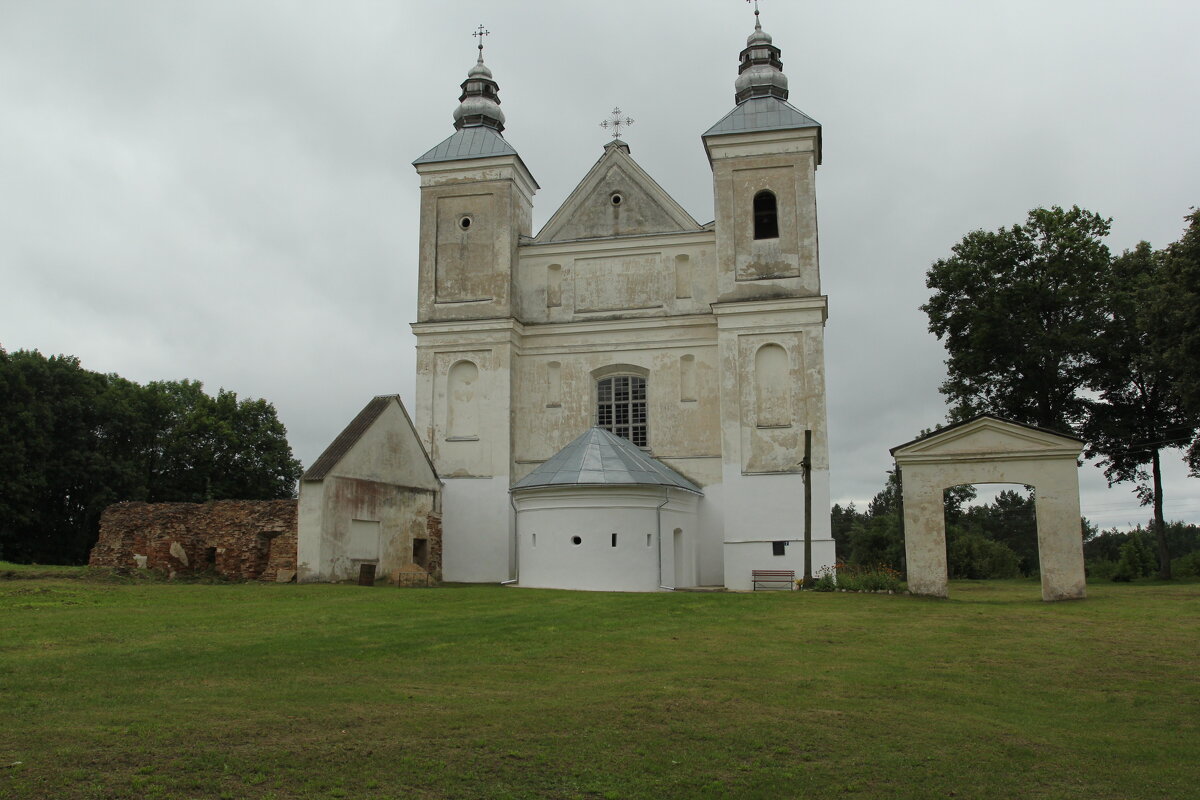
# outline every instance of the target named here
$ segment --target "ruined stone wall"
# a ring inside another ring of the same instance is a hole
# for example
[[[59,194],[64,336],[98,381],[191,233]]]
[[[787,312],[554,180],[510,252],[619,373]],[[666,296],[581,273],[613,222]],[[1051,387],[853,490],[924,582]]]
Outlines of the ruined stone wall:
[[[146,567],[171,573],[212,571],[236,579],[274,581],[282,570],[295,572],[297,559],[297,500],[250,501],[228,500],[201,504],[124,502],[108,507],[101,517],[99,539],[90,556],[89,565],[124,569]]]
[[[426,534],[429,546],[429,560],[426,569],[436,580],[441,580],[442,572],[442,524],[441,515],[437,513],[431,513],[426,519]]]

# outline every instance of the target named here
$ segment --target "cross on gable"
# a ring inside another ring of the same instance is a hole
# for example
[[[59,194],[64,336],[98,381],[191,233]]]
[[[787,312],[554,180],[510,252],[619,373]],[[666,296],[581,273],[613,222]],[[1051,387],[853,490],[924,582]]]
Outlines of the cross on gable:
[[[610,118],[600,123],[600,127],[607,129],[612,128],[614,141],[620,138],[621,128],[631,126],[635,121],[631,118],[627,116],[622,119],[622,113],[619,107],[615,107],[611,113]]]

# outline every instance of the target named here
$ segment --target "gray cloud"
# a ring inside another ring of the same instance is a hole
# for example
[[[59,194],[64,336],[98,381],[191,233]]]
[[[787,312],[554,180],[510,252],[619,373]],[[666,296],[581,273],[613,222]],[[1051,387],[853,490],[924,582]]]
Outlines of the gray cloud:
[[[418,191],[409,162],[448,135],[459,86],[475,55],[470,30],[481,21],[491,29],[486,54],[500,84],[509,137],[544,188],[535,199],[535,226],[545,222],[599,155],[606,136],[597,125],[616,104],[637,120],[627,136],[636,159],[701,222],[712,218],[711,176],[698,136],[731,107],[737,55],[753,22],[746,4],[715,0],[644,3],[461,2],[437,5],[408,2],[62,2],[0,3],[0,343],[79,355],[88,367],[140,380],[190,377],[276,403],[300,458],[308,464],[372,394],[397,391],[412,399]],[[1200,65],[1193,41],[1200,9],[1184,2],[1013,2],[997,5],[952,2],[803,4],[763,1],[763,24],[782,48],[794,104],[824,123],[825,162],[818,175],[824,288],[830,299],[827,360],[835,499],[866,501],[882,484],[889,448],[943,419],[941,346],[926,332],[924,271],[969,230],[1011,225],[1036,205],[1077,203],[1114,217],[1113,250],[1177,239],[1200,180],[1194,133],[1200,125]],[[1097,469],[1084,467],[1084,513],[1106,526],[1147,518],[1126,487],[1107,490]],[[1167,515],[1200,521],[1195,483],[1170,456]]]

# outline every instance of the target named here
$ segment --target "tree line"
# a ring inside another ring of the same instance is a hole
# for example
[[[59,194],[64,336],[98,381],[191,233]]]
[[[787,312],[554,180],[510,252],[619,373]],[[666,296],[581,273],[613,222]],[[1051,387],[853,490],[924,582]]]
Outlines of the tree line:
[[[952,579],[994,579],[1038,576],[1039,571],[1035,498],[1032,489],[1000,491],[991,503],[967,505],[978,496],[973,486],[956,486],[944,491],[944,504],[948,573]],[[905,568],[903,531],[898,486],[894,473],[862,512],[853,504],[832,506],[831,522],[838,562],[859,566],[885,565],[902,572]],[[1085,518],[1081,519],[1086,570],[1090,578],[1130,581],[1159,572],[1152,521],[1149,530],[1139,525],[1132,531],[1100,531]],[[1172,557],[1172,574],[1181,577],[1200,577],[1200,526],[1171,522],[1163,527]]]
[[[98,535],[99,517],[106,506],[123,500],[196,502],[225,499],[273,499],[293,497],[301,469],[287,441],[286,430],[271,403],[261,399],[241,399],[224,388],[211,397],[196,380],[156,381],[143,386],[114,374],[101,374],[84,369],[76,357],[21,350],[9,354],[0,346],[0,559],[17,562],[83,564]]]
[[[1104,243],[1112,220],[1076,207],[1035,208],[1023,223],[992,231],[972,231],[927,270],[927,287],[934,292],[922,308],[929,317],[929,329],[946,345],[948,378],[940,388],[951,405],[950,421],[961,421],[982,412],[1078,436],[1086,442],[1086,455],[1097,460],[1110,484],[1132,483],[1141,503],[1152,506],[1157,569],[1160,578],[1171,577],[1172,559],[1163,510],[1161,463],[1163,451],[1181,451],[1193,477],[1200,473],[1200,209],[1187,214],[1182,238],[1158,250],[1146,242],[1115,257]]]

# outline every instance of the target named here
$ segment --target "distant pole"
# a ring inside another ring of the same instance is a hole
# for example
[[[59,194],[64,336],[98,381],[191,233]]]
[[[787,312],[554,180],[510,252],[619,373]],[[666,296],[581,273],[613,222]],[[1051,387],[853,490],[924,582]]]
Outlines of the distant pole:
[[[812,553],[812,489],[811,484],[812,462],[812,433],[810,429],[806,429],[804,433],[804,458],[802,464],[804,488],[804,584],[805,588],[811,588],[813,575],[811,567]]]

